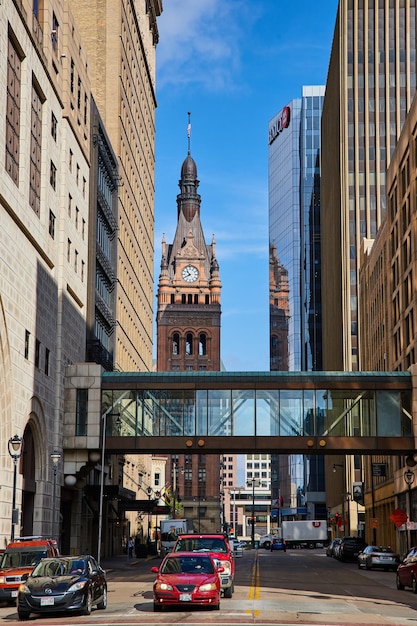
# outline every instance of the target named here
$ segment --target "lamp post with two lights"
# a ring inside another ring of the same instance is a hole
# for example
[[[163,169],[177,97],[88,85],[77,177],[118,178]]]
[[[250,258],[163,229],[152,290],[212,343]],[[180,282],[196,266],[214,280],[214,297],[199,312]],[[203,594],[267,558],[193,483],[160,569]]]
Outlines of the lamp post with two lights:
[[[11,541],[13,541],[15,537],[15,525],[18,523],[19,513],[18,509],[16,509],[16,494],[17,472],[17,468],[18,462],[22,454],[23,450],[23,439],[16,434],[8,440],[8,451],[13,460],[14,467],[13,480],[12,511],[11,524]]]

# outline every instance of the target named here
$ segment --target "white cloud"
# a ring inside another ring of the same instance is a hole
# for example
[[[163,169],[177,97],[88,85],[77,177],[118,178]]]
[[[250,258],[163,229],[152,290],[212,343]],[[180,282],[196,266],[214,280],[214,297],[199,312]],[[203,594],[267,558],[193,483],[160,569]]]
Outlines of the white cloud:
[[[157,49],[158,77],[158,89],[168,85],[181,88],[186,84],[191,83],[203,85],[207,90],[216,91],[226,88],[236,88],[239,83],[238,77],[241,55],[240,45],[244,37],[245,31],[244,23],[248,19],[254,19],[254,14],[249,12],[247,3],[242,0],[170,0],[164,3],[164,10],[158,21],[160,37]]]

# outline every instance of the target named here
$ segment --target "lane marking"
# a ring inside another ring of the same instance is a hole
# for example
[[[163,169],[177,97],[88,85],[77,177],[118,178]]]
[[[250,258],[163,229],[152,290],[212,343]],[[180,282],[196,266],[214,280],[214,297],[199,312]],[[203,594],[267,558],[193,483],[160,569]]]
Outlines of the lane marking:
[[[248,596],[248,601],[255,601],[260,599],[260,576],[258,555],[258,551],[256,551],[251,573],[251,583]],[[255,611],[250,610],[246,610],[245,613],[249,614],[253,613],[255,616],[259,616],[260,611],[256,609]]]

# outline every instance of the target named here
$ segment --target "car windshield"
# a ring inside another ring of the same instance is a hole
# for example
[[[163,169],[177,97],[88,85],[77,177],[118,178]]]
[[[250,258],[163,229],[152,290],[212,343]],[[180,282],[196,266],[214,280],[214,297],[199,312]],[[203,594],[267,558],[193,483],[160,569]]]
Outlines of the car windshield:
[[[161,569],[161,573],[166,574],[179,574],[188,573],[203,574],[201,573],[209,574],[215,572],[210,558],[186,556],[170,556],[164,562]]]
[[[374,551],[379,552],[392,554],[394,551],[389,547],[380,546],[374,548]]]
[[[47,555],[46,550],[42,549],[35,550],[31,549],[23,550],[19,549],[6,551],[3,555],[0,567],[5,568],[32,567],[39,563],[39,561]]]
[[[193,538],[179,538],[179,539],[175,547],[176,552],[182,551],[191,552],[221,552],[226,553],[228,552],[225,540],[205,537],[204,538],[198,537]]]
[[[85,574],[86,568],[85,560],[79,559],[43,559],[34,570],[31,577],[55,577],[71,575],[79,576]]]

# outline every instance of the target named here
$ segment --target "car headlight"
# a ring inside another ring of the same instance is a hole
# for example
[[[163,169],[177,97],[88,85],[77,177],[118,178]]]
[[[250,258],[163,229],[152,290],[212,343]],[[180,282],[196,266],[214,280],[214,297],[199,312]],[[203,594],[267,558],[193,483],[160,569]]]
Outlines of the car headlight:
[[[155,588],[155,590],[160,591],[169,591],[173,590],[173,588],[170,584],[166,583],[156,583]]]
[[[68,589],[68,592],[73,592],[78,591],[84,588],[87,583],[87,581],[79,581],[75,583]]]
[[[215,583],[208,583],[201,585],[200,588],[199,588],[201,592],[205,592],[213,590],[217,590],[215,589],[217,588]]]
[[[230,574],[231,572],[231,566],[230,561],[226,561],[220,561],[220,566],[224,568],[224,574]]]
[[[21,593],[29,594],[31,593],[29,587],[25,584],[23,583],[19,585],[19,587],[18,591]]]

